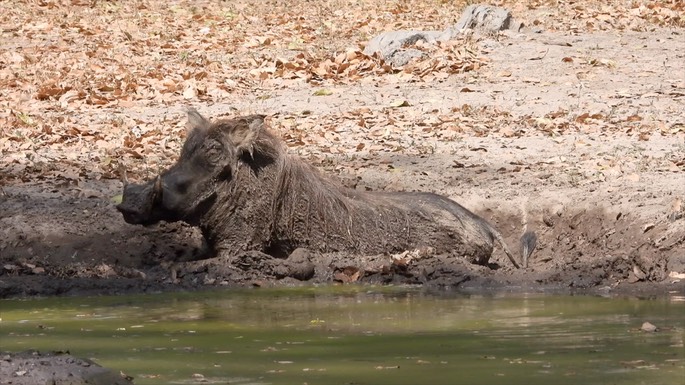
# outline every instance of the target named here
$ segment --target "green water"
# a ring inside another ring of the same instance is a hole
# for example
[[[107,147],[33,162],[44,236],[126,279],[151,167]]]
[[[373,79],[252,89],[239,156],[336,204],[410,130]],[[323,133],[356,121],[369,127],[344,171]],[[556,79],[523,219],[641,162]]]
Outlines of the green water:
[[[133,376],[136,384],[429,384],[621,384],[674,385],[685,384],[685,298],[675,296],[654,300],[624,299],[578,296],[510,295],[437,295],[409,289],[342,287],[267,290],[263,289],[215,292],[84,298],[60,298],[0,301],[0,350],[64,350]],[[655,334],[639,331],[646,320],[660,328]]]

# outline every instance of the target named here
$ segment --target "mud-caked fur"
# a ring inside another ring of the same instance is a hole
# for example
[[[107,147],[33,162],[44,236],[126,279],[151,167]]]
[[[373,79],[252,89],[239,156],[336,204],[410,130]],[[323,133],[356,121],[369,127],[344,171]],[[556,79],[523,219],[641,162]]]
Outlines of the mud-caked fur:
[[[189,113],[189,131],[178,162],[157,179],[157,187],[149,188],[154,182],[125,189],[124,200],[152,204],[152,208],[136,208],[136,218],[129,220],[122,208],[126,222],[148,224],[161,220],[174,221],[181,220],[200,227],[210,246],[223,255],[236,255],[247,250],[258,250],[277,257],[286,257],[294,250],[301,247],[320,252],[344,251],[361,255],[401,252],[407,250],[430,248],[437,254],[447,254],[464,258],[473,263],[486,265],[492,253],[495,239],[499,242],[513,264],[518,266],[498,231],[483,219],[452,200],[438,194],[419,192],[365,192],[346,188],[323,176],[319,171],[296,156],[288,154],[283,141],[265,128],[264,115],[254,115],[210,122],[192,109]]]

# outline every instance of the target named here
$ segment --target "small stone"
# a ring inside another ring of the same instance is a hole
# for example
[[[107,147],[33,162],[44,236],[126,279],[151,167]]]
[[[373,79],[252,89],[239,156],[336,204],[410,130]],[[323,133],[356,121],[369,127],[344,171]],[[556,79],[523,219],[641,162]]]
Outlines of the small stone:
[[[288,274],[286,275],[301,281],[306,281],[312,278],[315,274],[315,265],[311,262],[312,256],[309,250],[302,248],[298,248],[291,253],[286,262],[288,269]]]
[[[647,276],[647,274],[642,271],[639,267],[634,265],[633,268],[633,273],[637,279],[641,281],[644,280]]]
[[[9,272],[12,272],[17,270],[20,268],[16,265],[11,264],[7,264],[3,266],[3,269]]]
[[[644,322],[641,327],[641,330],[645,332],[657,332],[659,329],[654,325],[649,322]]]

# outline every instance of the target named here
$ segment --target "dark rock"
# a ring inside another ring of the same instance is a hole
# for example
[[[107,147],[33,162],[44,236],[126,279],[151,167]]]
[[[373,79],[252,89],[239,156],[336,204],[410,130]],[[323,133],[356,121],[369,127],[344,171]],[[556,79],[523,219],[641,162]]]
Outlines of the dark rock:
[[[464,11],[460,19],[451,29],[455,31],[460,31],[464,29],[472,29],[478,31],[491,33],[506,30],[518,31],[522,28],[523,24],[514,20],[510,12],[503,8],[484,5],[470,5]]]
[[[447,40],[441,31],[416,31],[402,30],[400,31],[392,31],[383,33],[370,40],[364,50],[365,55],[372,55],[377,52],[386,62],[394,67],[400,67],[405,65],[414,58],[422,57],[425,53],[417,49],[407,48],[421,41],[432,44],[440,40]]]
[[[1,353],[0,358],[0,379],[2,384],[23,385],[43,385],[48,384],[83,385],[128,385],[133,384],[130,377],[125,377],[109,369],[104,368],[90,360],[78,358],[63,352],[55,352],[43,353],[36,351],[25,351],[17,353]]]

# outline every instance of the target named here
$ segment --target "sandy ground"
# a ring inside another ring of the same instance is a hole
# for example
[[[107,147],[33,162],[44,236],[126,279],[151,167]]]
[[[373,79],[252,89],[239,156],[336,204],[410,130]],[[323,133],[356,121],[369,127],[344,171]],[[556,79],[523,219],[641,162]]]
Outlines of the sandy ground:
[[[490,268],[439,259],[415,260],[408,266],[397,267],[388,256],[360,257],[356,266],[337,265],[331,259],[320,258],[315,277],[306,282],[278,278],[254,268],[244,272],[206,254],[197,230],[178,224],[163,224],[147,228],[125,224],[111,199],[121,193],[121,182],[112,178],[84,179],[75,184],[45,177],[27,181],[7,177],[0,191],[0,298],[39,295],[109,294],[244,285],[285,285],[339,282],[417,284],[471,291],[549,291],[658,295],[685,291],[685,45],[682,29],[655,28],[647,32],[623,31],[512,33],[477,41],[486,52],[487,65],[480,70],[418,83],[392,82],[328,86],[331,95],[314,97],[312,85],[293,82],[274,88],[255,89],[252,97],[237,95],[219,103],[194,105],[207,117],[254,111],[270,115],[275,129],[288,141],[291,133],[318,120],[342,122],[304,135],[303,143],[291,148],[346,185],[361,189],[431,191],[446,195],[486,218],[502,231],[511,246],[518,249],[518,239],[525,230],[535,231],[539,239],[528,269],[511,269],[503,253],[497,248]],[[164,116],[183,125],[183,104],[173,108],[120,108],[118,113],[141,119]],[[402,120],[391,137],[372,130],[378,117]],[[453,124],[433,130],[430,122],[443,122],[451,116]],[[461,122],[477,128],[476,133],[459,131]],[[14,168],[3,163],[7,176]],[[394,146],[394,151],[374,151]]]

